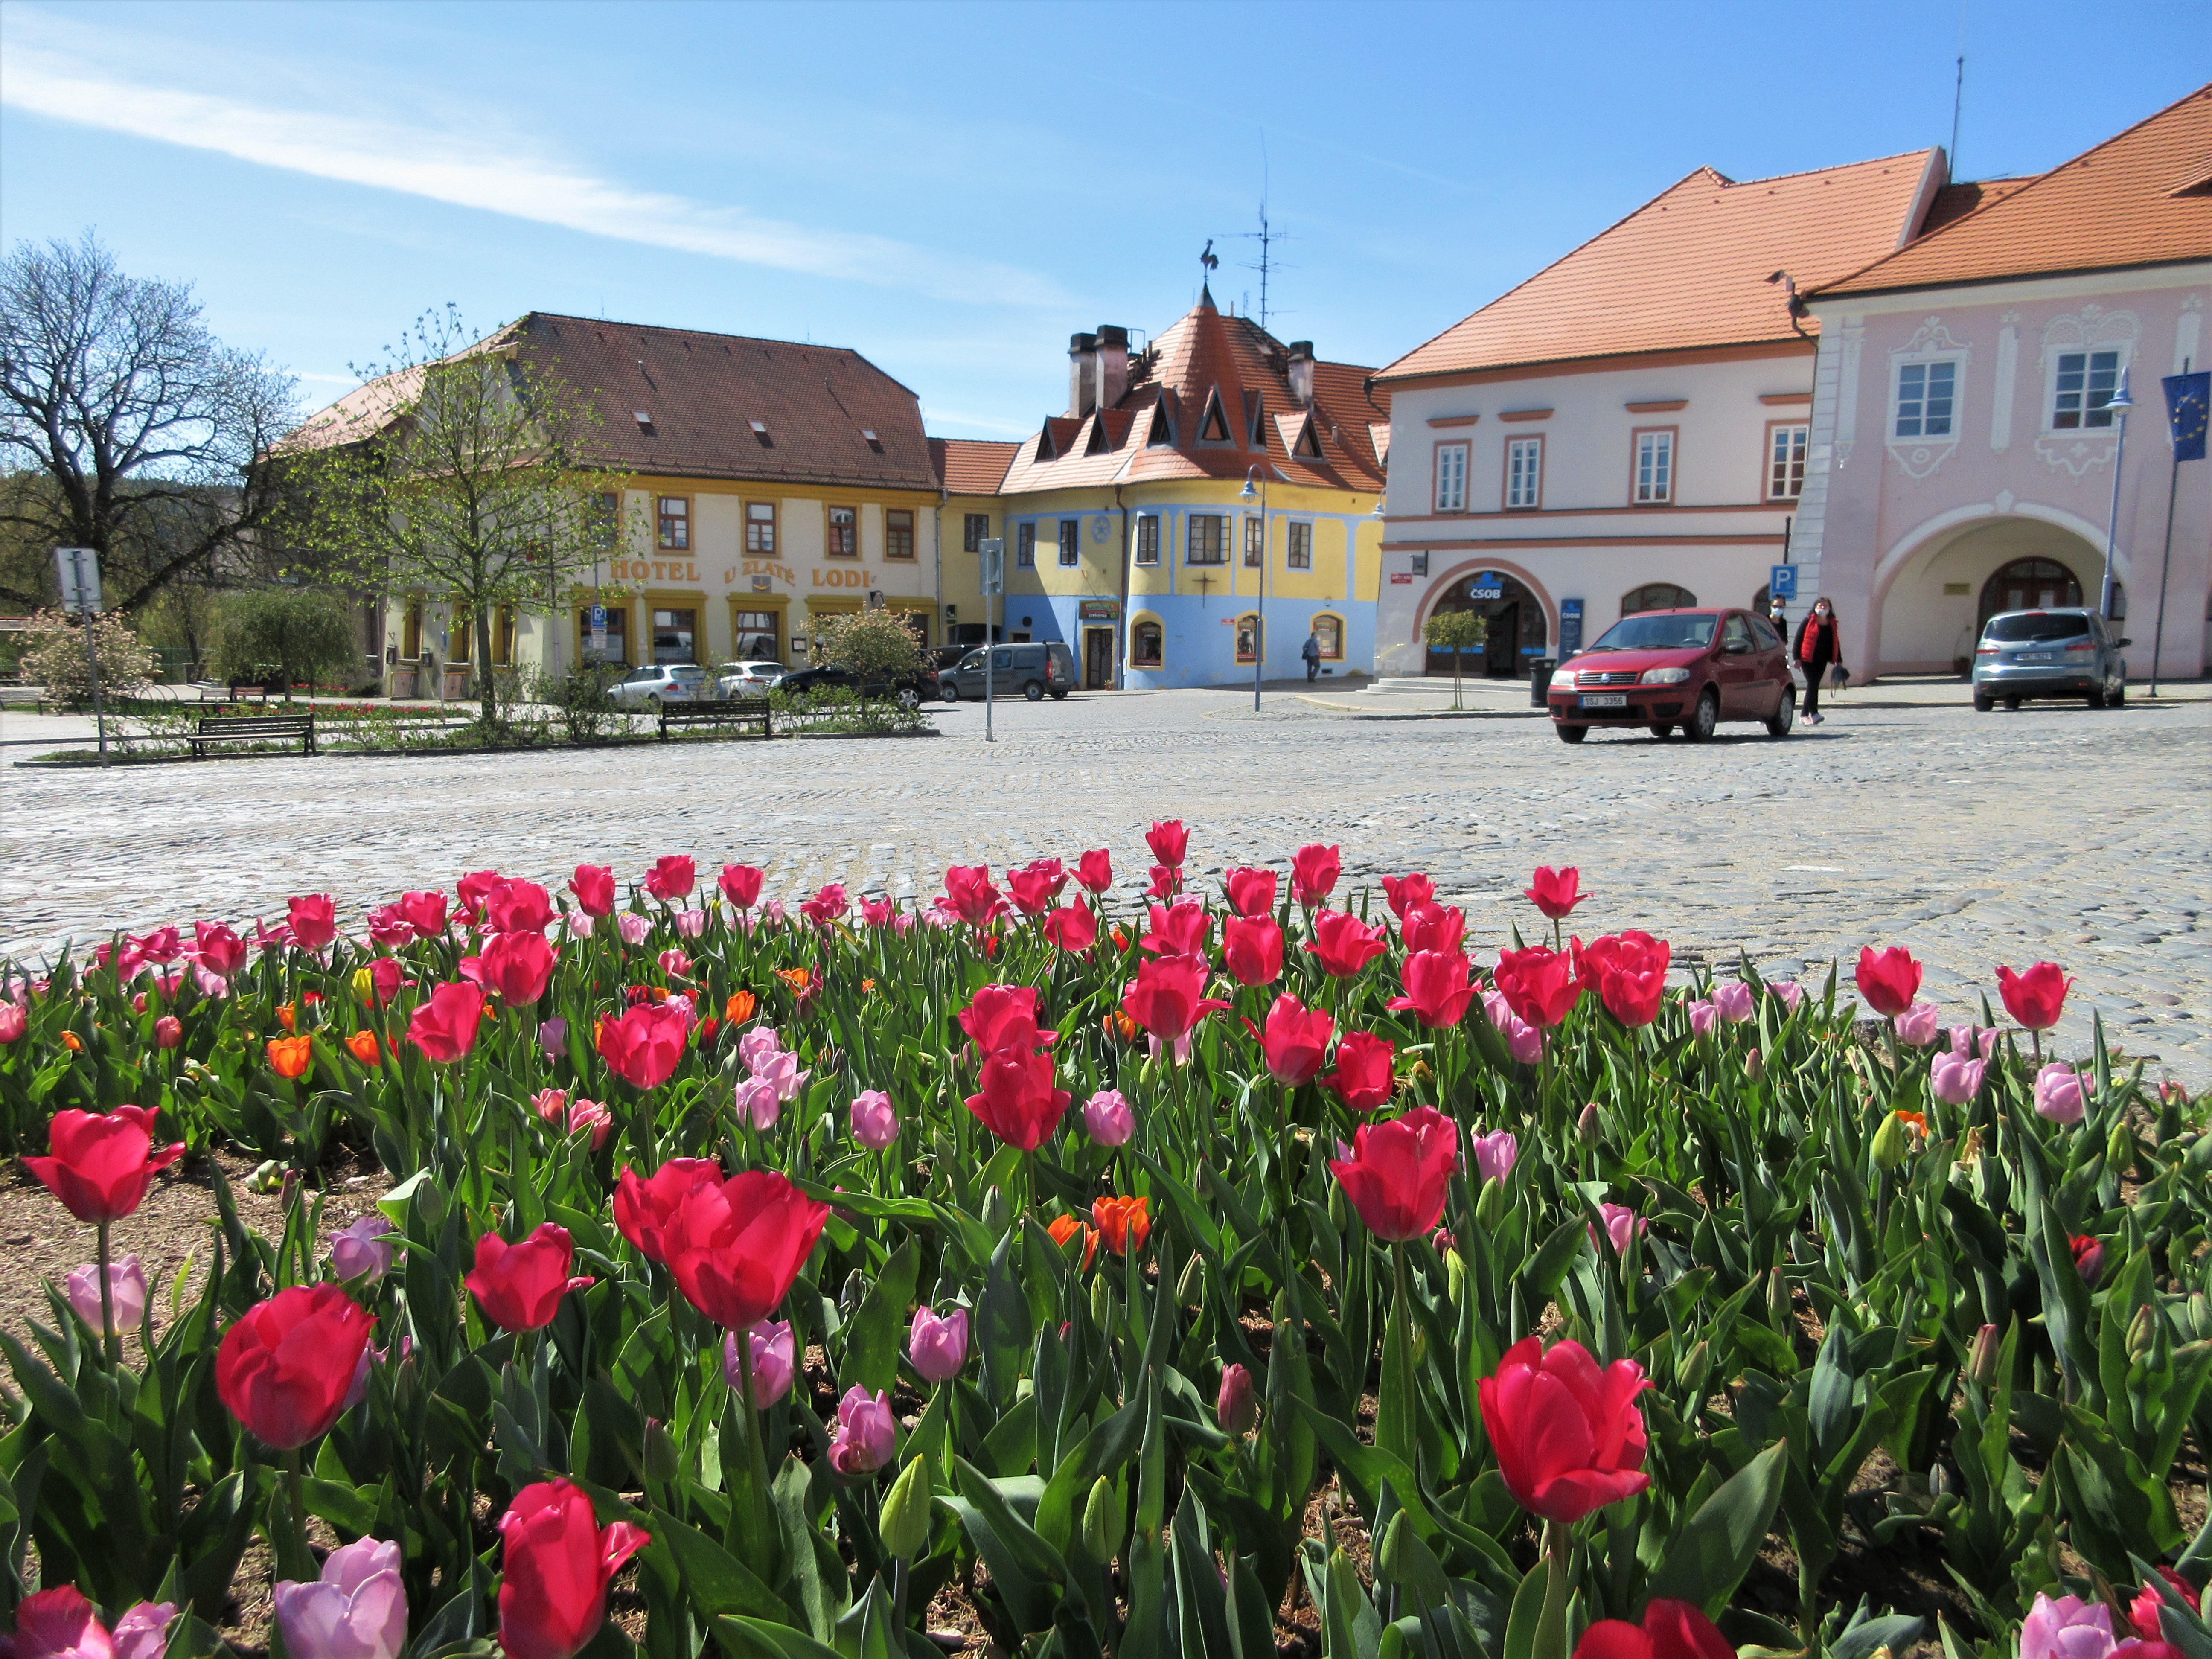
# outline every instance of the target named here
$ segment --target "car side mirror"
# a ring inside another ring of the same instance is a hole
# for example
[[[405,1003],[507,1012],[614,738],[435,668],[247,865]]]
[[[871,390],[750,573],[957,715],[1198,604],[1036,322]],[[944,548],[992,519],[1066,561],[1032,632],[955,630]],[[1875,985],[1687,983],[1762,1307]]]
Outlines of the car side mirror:
[[[1723,654],[1734,655],[1747,654],[1752,648],[1749,641],[1731,640],[1723,643]]]

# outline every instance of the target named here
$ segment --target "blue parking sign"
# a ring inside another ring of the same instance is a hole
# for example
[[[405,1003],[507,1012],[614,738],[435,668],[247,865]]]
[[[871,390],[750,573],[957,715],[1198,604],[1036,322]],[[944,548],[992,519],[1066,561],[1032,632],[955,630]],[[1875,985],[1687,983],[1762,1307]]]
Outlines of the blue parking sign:
[[[606,629],[606,610],[604,605],[596,603],[590,607],[588,625],[592,631],[604,633]]]
[[[1795,599],[1797,596],[1797,568],[1792,564],[1778,564],[1771,567],[1769,589],[1771,598],[1786,600]]]

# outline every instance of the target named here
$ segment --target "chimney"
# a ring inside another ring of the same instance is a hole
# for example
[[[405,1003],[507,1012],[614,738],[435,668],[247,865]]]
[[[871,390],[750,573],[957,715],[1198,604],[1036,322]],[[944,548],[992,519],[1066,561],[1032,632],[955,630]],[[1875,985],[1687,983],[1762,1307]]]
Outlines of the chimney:
[[[1116,406],[1127,391],[1129,381],[1129,331],[1125,327],[1103,324],[1097,332],[1097,404],[1104,409]]]
[[[1291,398],[1298,407],[1310,407],[1313,398],[1314,353],[1311,341],[1297,341],[1290,344],[1287,378]]]
[[[1078,418],[1086,416],[1096,404],[1097,367],[1099,343],[1097,336],[1087,333],[1072,334],[1068,354],[1070,363],[1068,416]]]

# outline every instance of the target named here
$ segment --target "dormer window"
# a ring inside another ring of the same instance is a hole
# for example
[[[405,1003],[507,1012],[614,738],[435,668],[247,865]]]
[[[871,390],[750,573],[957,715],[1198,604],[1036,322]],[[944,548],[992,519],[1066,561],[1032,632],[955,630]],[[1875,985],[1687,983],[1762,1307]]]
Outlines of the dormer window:
[[[1309,415],[1299,428],[1291,452],[1296,457],[1310,459],[1321,459],[1323,453],[1316,427]]]
[[[863,428],[860,434],[866,444],[873,453],[879,454],[884,453],[884,446],[874,430]]]
[[[1109,453],[1114,446],[1108,429],[1103,412],[1100,411],[1093,416],[1091,433],[1085,447],[1085,453],[1090,455]]]
[[[1264,399],[1262,394],[1255,391],[1248,391],[1243,395],[1246,422],[1247,447],[1264,452],[1266,446],[1263,426],[1264,414]]]
[[[1058,452],[1050,424],[1048,421],[1039,433],[1034,459],[1038,463],[1058,458]]]
[[[1209,393],[1198,437],[1199,443],[1229,445],[1234,441],[1227,422],[1219,392],[1217,389]]]
[[[1154,404],[1147,439],[1147,447],[1171,447],[1176,441],[1170,404],[1166,396],[1163,395]]]
[[[764,423],[757,420],[750,422],[750,427],[758,443],[763,447],[773,447],[773,443],[767,427]]]
[[[635,422],[641,428],[649,429],[653,425],[653,417],[647,410],[635,410],[634,416]]]

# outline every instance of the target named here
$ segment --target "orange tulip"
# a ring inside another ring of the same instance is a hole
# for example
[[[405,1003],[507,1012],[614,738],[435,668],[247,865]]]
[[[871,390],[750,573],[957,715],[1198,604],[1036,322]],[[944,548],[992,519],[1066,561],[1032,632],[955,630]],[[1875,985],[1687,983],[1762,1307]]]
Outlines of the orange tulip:
[[[809,969],[802,967],[794,969],[775,970],[777,976],[791,987],[794,991],[803,994],[806,993],[811,981]]]
[[[864,994],[872,993],[875,989],[875,981],[872,979],[863,979],[860,983],[860,988]]]
[[[64,1030],[62,1039],[64,1048],[73,1052],[82,1052],[84,1046],[82,1041],[75,1032]]]
[[[269,1040],[266,1046],[267,1057],[272,1069],[286,1079],[296,1079],[304,1075],[313,1062],[313,1038],[304,1035]]]
[[[1142,1249],[1149,1236],[1150,1225],[1147,1197],[1108,1197],[1095,1200],[1092,1208],[1099,1233],[1115,1253],[1128,1255]]]
[[[1102,1018],[1102,1027],[1109,1036],[1123,1042],[1133,1042],[1137,1034],[1138,1027],[1134,1018],[1127,1012],[1119,1009],[1108,1012]]]
[[[1063,1248],[1076,1234],[1079,1227],[1085,1236],[1082,1267],[1088,1269],[1095,1257],[1099,1237],[1097,1230],[1081,1223],[1073,1216],[1063,1214],[1052,1221],[1048,1230],[1054,1243]]]
[[[725,1006],[725,1019],[730,1024],[741,1024],[753,1017],[757,1000],[749,989],[740,988],[727,997]]]
[[[1903,1109],[1899,1109],[1894,1113],[1906,1128],[1918,1131],[1924,1135],[1927,1131],[1925,1115],[1919,1111]]]
[[[288,1033],[295,1031],[296,1007],[292,1003],[277,1006],[276,1012],[279,1021]]]
[[[378,1039],[374,1031],[361,1030],[350,1035],[346,1040],[345,1046],[358,1061],[364,1065],[374,1066],[380,1064],[380,1053]]]

